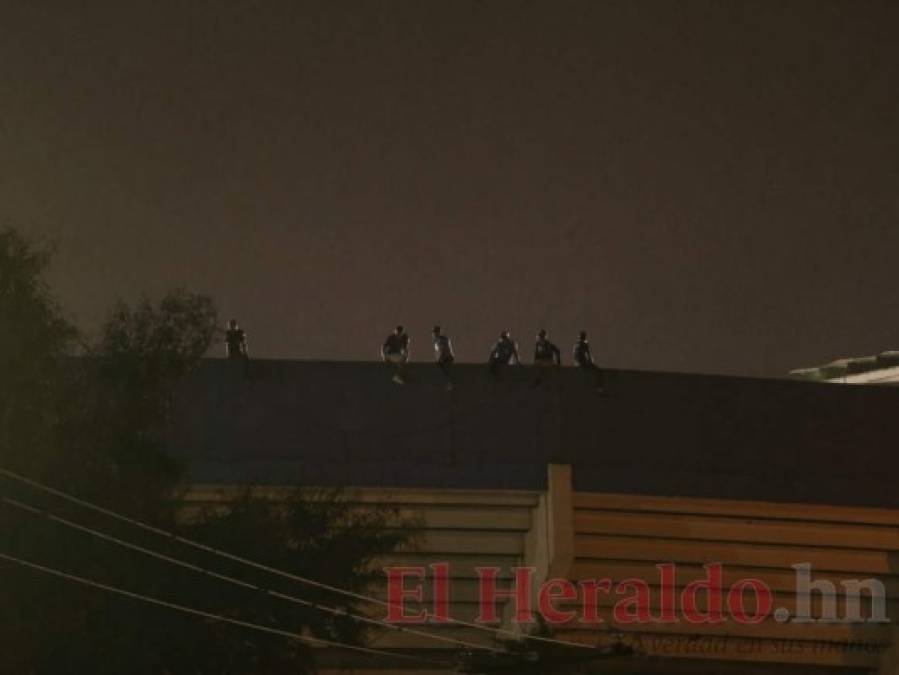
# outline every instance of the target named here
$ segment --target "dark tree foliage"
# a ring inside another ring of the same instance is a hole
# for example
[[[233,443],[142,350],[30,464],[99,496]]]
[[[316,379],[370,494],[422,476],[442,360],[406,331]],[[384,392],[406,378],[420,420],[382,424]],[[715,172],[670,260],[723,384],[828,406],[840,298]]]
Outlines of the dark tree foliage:
[[[179,289],[155,303],[148,300],[115,306],[95,343],[87,344],[63,315],[41,277],[49,260],[49,249],[31,243],[12,229],[0,230],[0,465],[127,515],[182,532],[201,541],[284,570],[361,591],[371,578],[371,562],[408,538],[393,511],[376,508],[360,511],[340,493],[295,493],[287,500],[273,501],[248,489],[239,499],[199,510],[185,521],[182,503],[184,468],[165,453],[161,434],[171,410],[173,386],[196,367],[216,334],[217,316],[211,300]],[[88,673],[96,675],[275,675],[307,672],[311,667],[308,649],[294,641],[188,616],[80,586],[0,561],[0,674],[45,675]],[[121,548],[0,502],[0,552],[130,590],[222,615],[300,633],[356,642],[364,640],[366,631],[356,623],[230,585]],[[241,567],[33,491],[0,476],[0,497],[11,497],[148,548],[279,591],[350,610],[347,600]]]
[[[181,378],[191,373],[207,350],[217,330],[217,314],[211,299],[181,290],[168,292],[157,305],[143,298],[133,308],[122,302],[116,304],[103,327],[97,344],[88,346],[87,357],[78,364],[65,420],[68,453],[61,457],[62,465],[54,466],[53,475],[67,474],[71,486],[94,498],[98,490],[119,507],[144,518],[155,519],[171,516],[168,500],[182,476],[182,467],[164,452],[160,434],[171,412],[173,385]],[[73,454],[79,458],[77,463],[70,462]]]
[[[375,577],[381,575],[376,560],[408,540],[407,530],[396,527],[401,524],[396,511],[384,508],[359,510],[344,492],[295,490],[287,499],[271,500],[247,490],[239,499],[226,501],[224,507],[204,511],[186,527],[190,536],[229,551],[241,550],[245,555],[294,574],[358,592],[365,592]],[[194,654],[188,671],[178,671],[172,666],[171,672],[231,672],[285,674],[306,672],[311,665],[308,646],[283,639],[236,635],[232,627],[217,625],[202,627],[193,621],[179,636],[183,654]],[[183,592],[197,604],[215,608],[215,612],[299,633],[306,627],[312,636],[339,642],[363,644],[369,628],[367,624],[288,602],[279,602],[257,592],[232,589],[222,594],[220,584],[199,584],[187,576]],[[379,615],[372,609],[341,595],[274,576],[199,555],[193,559],[210,561],[221,573],[232,574],[267,589],[359,615]],[[191,651],[196,640],[215,640],[220,647],[200,654]],[[265,536],[259,536],[258,527],[265,525]],[[240,663],[242,670],[230,670]],[[184,656],[176,660],[184,665]]]
[[[35,468],[35,457],[49,451],[55,444],[54,433],[57,427],[61,389],[60,361],[75,350],[77,332],[65,318],[42,278],[50,259],[50,249],[33,244],[11,228],[2,228],[0,232],[0,457],[22,468]]]

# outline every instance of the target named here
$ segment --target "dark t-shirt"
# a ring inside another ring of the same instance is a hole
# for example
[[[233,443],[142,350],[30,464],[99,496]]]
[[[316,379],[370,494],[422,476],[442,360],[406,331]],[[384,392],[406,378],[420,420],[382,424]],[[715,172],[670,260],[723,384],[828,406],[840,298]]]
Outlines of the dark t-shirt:
[[[491,353],[491,361],[506,364],[510,363],[514,354],[517,358],[517,349],[514,341],[510,339],[501,339],[496,342]]]
[[[535,354],[534,358],[535,362],[546,363],[560,363],[560,352],[556,345],[547,340],[538,340],[535,347]]]
[[[589,343],[581,341],[576,343],[574,350],[574,359],[576,364],[580,366],[587,366],[592,364],[592,355],[591,355]]]
[[[235,329],[228,329],[226,332],[226,345],[227,355],[230,357],[234,357],[243,355],[243,346],[245,342],[245,333],[242,329],[239,328]]]
[[[405,333],[400,334],[392,333],[387,338],[384,343],[384,351],[389,354],[398,354],[402,353],[408,349],[409,339],[408,335]]]
[[[452,362],[454,359],[449,339],[446,335],[439,335],[434,338],[434,343],[436,358],[437,362],[444,363]]]

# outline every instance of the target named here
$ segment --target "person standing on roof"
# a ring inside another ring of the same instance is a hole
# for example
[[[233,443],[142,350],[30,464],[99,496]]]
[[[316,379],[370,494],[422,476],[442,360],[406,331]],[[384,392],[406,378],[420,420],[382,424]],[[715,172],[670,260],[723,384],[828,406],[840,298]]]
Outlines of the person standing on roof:
[[[541,329],[538,333],[535,346],[534,363],[537,368],[537,375],[532,386],[536,387],[540,385],[543,381],[548,368],[558,368],[561,364],[561,360],[560,351],[557,346],[548,340],[546,329]]]
[[[225,339],[226,355],[228,359],[244,359],[248,358],[248,351],[246,335],[244,330],[239,327],[236,319],[231,319],[228,324],[228,328],[225,333]]]
[[[391,364],[394,370],[393,381],[398,384],[405,384],[405,368],[410,356],[410,347],[411,339],[405,331],[403,325],[397,325],[393,333],[389,334],[384,342],[381,349],[381,355],[384,362]]]
[[[578,368],[590,375],[593,385],[598,393],[604,393],[604,382],[603,371],[594,363],[589,344],[586,331],[579,331],[578,340],[574,345],[573,352],[574,361]]]
[[[451,367],[454,361],[454,355],[452,345],[449,337],[443,334],[440,325],[434,325],[432,332],[436,364],[441,371],[446,381],[446,388],[448,391],[453,389],[451,371]]]
[[[488,362],[490,374],[495,378],[499,377],[500,370],[505,367],[511,365],[520,365],[520,361],[517,344],[512,339],[509,331],[502,331],[499,338],[492,348]]]

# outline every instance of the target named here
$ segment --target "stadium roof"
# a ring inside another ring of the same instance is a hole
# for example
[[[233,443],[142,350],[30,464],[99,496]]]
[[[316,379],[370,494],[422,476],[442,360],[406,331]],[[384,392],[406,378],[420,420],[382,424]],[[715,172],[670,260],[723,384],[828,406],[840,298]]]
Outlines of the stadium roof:
[[[434,365],[412,364],[407,386],[393,384],[385,365],[369,363],[252,360],[245,375],[242,363],[209,358],[178,390],[175,420],[165,434],[170,451],[188,460],[193,482],[217,484],[249,483],[405,487],[537,489],[544,487],[547,463],[571,463],[575,489],[619,493],[899,507],[894,477],[899,466],[899,388],[873,386],[837,387],[804,381],[631,371],[607,371],[607,395],[597,397],[584,373],[568,367],[556,372],[545,387],[530,387],[536,372],[532,367],[509,368],[503,381],[494,383],[483,365],[456,365],[454,391],[447,392]]]

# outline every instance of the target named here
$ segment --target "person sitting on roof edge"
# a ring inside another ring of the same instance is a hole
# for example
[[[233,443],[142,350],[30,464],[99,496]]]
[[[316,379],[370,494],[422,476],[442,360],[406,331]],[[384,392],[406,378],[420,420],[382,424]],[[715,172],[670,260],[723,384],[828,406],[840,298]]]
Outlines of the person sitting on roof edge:
[[[453,385],[451,373],[451,366],[454,361],[454,355],[452,345],[449,337],[443,334],[440,325],[434,325],[432,332],[436,364],[441,371],[446,381],[446,389],[449,391],[453,389]]]
[[[573,351],[574,362],[580,369],[591,377],[592,383],[598,393],[604,393],[604,380],[603,371],[594,363],[589,344],[586,331],[581,330],[578,335],[578,339],[574,346]]]
[[[558,368],[561,364],[560,349],[549,340],[545,329],[540,329],[537,335],[535,347],[534,359],[534,363],[537,368],[537,374],[532,386],[536,387],[543,383],[548,368]]]
[[[403,325],[397,325],[394,331],[385,340],[381,349],[381,355],[384,362],[391,364],[394,370],[393,381],[398,384],[405,384],[405,366],[409,359],[411,339],[404,329]]]
[[[248,358],[248,351],[246,335],[244,330],[239,327],[236,319],[231,319],[228,324],[228,328],[225,333],[226,358],[231,359],[244,359]]]
[[[520,361],[517,344],[512,339],[509,331],[505,330],[500,333],[500,337],[494,345],[491,351],[488,363],[490,375],[498,379],[501,369],[510,365],[520,365]]]

